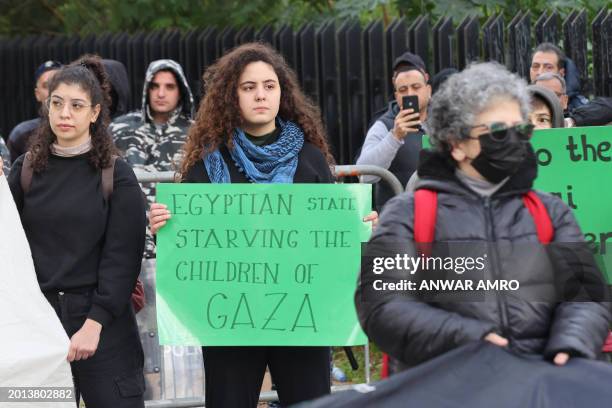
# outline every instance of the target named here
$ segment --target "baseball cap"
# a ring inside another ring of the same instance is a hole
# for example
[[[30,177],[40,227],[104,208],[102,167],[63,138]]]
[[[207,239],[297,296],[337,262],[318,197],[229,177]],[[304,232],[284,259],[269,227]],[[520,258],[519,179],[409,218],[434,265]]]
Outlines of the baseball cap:
[[[39,65],[35,72],[35,76],[34,81],[37,82],[40,76],[44,73],[50,70],[54,70],[58,69],[62,67],[62,65],[59,61],[49,60]]]
[[[422,58],[414,53],[406,52],[398,57],[395,61],[393,65],[393,72],[403,72],[415,69],[420,71],[425,74],[426,70],[425,64]]]

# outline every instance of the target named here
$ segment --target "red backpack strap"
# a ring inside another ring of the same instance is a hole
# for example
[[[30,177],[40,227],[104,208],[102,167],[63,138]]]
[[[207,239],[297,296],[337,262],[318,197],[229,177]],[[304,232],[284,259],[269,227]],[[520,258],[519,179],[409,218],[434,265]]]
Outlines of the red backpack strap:
[[[436,223],[437,211],[437,192],[432,190],[424,189],[415,190],[414,197],[414,239],[417,244],[428,244],[433,243]]]
[[[537,194],[533,191],[530,191],[522,196],[523,202],[529,211],[534,220],[539,241],[543,244],[548,244],[554,239],[554,228],[548,212],[545,206]]]

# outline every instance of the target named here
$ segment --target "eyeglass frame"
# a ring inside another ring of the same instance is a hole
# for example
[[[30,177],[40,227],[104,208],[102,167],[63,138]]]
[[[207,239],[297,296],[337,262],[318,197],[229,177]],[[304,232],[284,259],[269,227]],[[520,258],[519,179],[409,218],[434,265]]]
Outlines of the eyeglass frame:
[[[66,103],[62,97],[55,95],[50,95],[46,101],[46,106],[49,112],[53,111],[54,112],[60,112],[64,109],[64,105],[66,105]],[[79,104],[79,108],[76,110],[74,110],[74,106],[68,102],[69,107],[69,111],[74,114],[79,114],[85,112],[80,109],[85,108],[92,108],[98,104]],[[59,103],[58,99],[61,99],[61,107],[57,109],[52,107],[51,103],[52,103],[53,99]],[[70,99],[71,102],[75,99]]]

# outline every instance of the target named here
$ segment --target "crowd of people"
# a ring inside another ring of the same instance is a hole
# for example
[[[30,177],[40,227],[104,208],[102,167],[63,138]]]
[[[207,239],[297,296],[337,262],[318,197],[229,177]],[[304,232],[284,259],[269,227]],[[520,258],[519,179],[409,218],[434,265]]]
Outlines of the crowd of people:
[[[38,117],[16,125],[5,144],[0,136],[1,161],[30,246],[40,288],[58,316],[71,342],[67,357],[71,364],[75,386],[88,407],[144,407],[143,353],[131,299],[138,277],[155,275],[155,235],[172,216],[165,205],[155,202],[155,184],[138,184],[134,171],[177,171],[182,183],[333,183],[333,158],[318,107],[302,92],[296,76],[278,52],[266,45],[250,42],[227,53],[203,72],[204,95],[197,109],[183,69],[177,62],[166,59],[151,62],[145,73],[141,110],[127,113],[127,73],[123,64],[88,54],[66,65],[53,61],[44,62],[35,72],[35,98],[40,104]],[[398,197],[375,176],[363,176],[361,182],[376,183],[375,206],[382,216],[372,213],[363,221],[377,223],[371,243],[415,242],[414,191],[425,190],[437,192],[437,220],[433,241],[494,241],[498,238],[515,243],[538,242],[538,234],[522,197],[532,190],[537,164],[529,142],[534,129],[611,124],[612,98],[599,97],[589,101],[580,93],[576,67],[555,44],[543,43],[533,51],[529,83],[495,63],[474,63],[461,72],[448,68],[431,77],[422,58],[407,51],[393,63],[393,98],[368,129],[356,164],[369,164],[389,169],[408,190]],[[368,337],[395,360],[397,371],[421,364],[468,342],[481,340],[527,354],[541,354],[560,367],[575,357],[598,359],[610,322],[610,305],[602,301],[532,305],[501,298],[497,309],[474,303],[440,305],[396,296],[380,296],[375,303],[362,301],[371,283],[361,279],[354,298],[359,320]],[[269,367],[283,407],[330,393],[330,347],[204,347],[203,353],[206,407],[256,407],[264,372]],[[543,192],[536,195],[550,215],[555,242],[580,242],[585,240],[571,211],[561,200]],[[502,256],[499,276],[538,276],[537,271],[508,269]],[[432,147],[424,150],[422,136],[429,135]]]

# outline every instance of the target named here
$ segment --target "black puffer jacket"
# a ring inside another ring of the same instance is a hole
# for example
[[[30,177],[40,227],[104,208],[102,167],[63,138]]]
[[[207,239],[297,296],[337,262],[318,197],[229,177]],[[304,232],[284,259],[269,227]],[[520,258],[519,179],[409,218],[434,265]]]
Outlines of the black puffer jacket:
[[[371,264],[364,263],[355,301],[361,325],[368,336],[385,352],[409,365],[415,365],[469,342],[482,339],[488,333],[495,332],[507,338],[512,349],[518,352],[542,354],[550,358],[562,351],[588,358],[598,358],[609,327],[610,315],[609,303],[583,302],[535,302],[539,292],[549,293],[556,277],[544,276],[527,255],[490,249],[502,243],[521,251],[527,248],[539,248],[535,256],[546,257],[547,266],[549,257],[564,258],[551,251],[548,256],[539,244],[534,220],[522,201],[522,195],[530,190],[537,173],[533,152],[514,176],[490,198],[481,197],[460,182],[455,175],[455,167],[451,159],[438,153],[422,151],[419,169],[420,180],[415,188],[426,188],[439,192],[434,242],[476,242],[491,250],[485,279],[519,279],[523,296],[494,291],[494,301],[428,303],[408,292],[374,292],[372,282],[384,275],[371,274]],[[395,256],[391,248],[386,255],[383,248],[400,243],[409,255],[414,256],[413,215],[414,193],[405,193],[390,200],[381,215],[379,224],[370,241],[370,248],[375,245],[380,248],[375,256]],[[553,243],[570,243],[583,242],[583,236],[570,209],[559,199],[549,194],[538,192],[553,222],[555,233]],[[578,267],[586,274],[601,277],[587,249],[586,261],[582,256],[579,266],[557,259],[549,275],[561,273],[560,268],[574,270]]]

